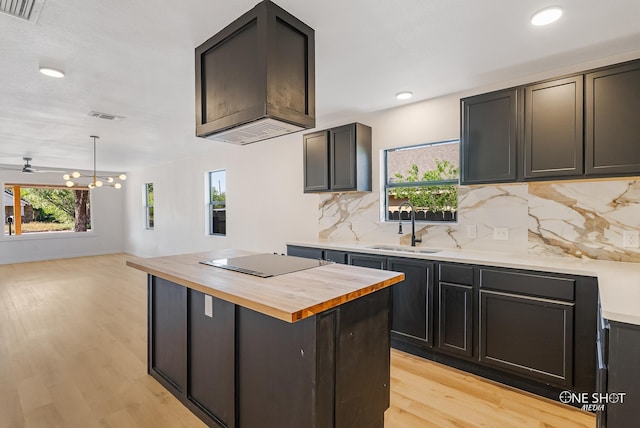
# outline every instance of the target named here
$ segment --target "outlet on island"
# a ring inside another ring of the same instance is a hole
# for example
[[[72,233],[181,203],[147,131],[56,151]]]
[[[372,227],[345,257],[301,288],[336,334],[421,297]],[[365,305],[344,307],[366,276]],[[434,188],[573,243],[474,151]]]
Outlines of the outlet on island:
[[[509,238],[509,229],[507,228],[494,227],[493,229],[494,233],[494,240],[498,240],[507,241]]]

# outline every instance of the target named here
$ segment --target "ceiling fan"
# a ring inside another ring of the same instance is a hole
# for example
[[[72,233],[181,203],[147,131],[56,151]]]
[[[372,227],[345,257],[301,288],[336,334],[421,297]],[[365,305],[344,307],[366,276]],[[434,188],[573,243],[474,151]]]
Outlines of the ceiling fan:
[[[24,173],[62,173],[65,171],[46,169],[38,169],[31,165],[32,157],[22,157],[25,162],[24,166],[20,169],[21,168],[14,168],[0,167],[0,169],[14,171],[20,171]]]

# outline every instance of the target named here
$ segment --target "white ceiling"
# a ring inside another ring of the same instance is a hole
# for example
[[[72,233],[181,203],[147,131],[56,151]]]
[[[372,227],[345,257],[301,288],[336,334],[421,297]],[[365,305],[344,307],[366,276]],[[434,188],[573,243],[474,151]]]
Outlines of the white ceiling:
[[[255,5],[259,0],[46,0],[37,24],[0,14],[0,164],[22,165],[22,156],[32,156],[34,166],[91,169],[92,147],[89,135],[98,134],[98,169],[126,171],[163,163],[206,150],[219,143],[194,137],[194,48]],[[640,0],[537,0],[525,1],[503,0],[276,0],[276,3],[316,30],[316,106],[318,119],[324,122],[401,105],[394,97],[399,90],[412,90],[415,95],[412,102],[492,84],[636,50],[640,47]],[[540,29],[528,23],[533,12],[551,3],[563,6],[564,16],[556,23]],[[67,73],[65,79],[51,79],[38,73],[39,65],[61,68]],[[126,116],[123,121],[107,121],[87,116],[91,110]]]

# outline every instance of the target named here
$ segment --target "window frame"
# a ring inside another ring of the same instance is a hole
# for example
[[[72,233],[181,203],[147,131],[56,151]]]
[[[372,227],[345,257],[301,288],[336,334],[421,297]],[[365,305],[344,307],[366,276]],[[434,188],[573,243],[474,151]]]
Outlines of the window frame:
[[[456,194],[460,184],[460,167],[458,164],[458,177],[454,179],[407,182],[390,182],[388,162],[388,156],[390,152],[415,149],[422,147],[457,143],[460,147],[460,139],[456,138],[447,140],[388,148],[383,150],[382,162],[383,172],[383,182],[381,187],[382,203],[381,221],[386,222],[397,222],[409,219],[409,213],[406,218],[403,216],[396,219],[390,218],[389,213],[390,209],[389,202],[389,191],[396,188],[417,188],[443,186],[452,185],[456,187]],[[458,208],[457,203],[453,212],[453,219],[444,219],[440,220],[416,218],[416,222],[436,224],[448,224],[457,223],[457,217],[455,214]]]
[[[207,171],[207,198],[208,228],[207,232],[209,236],[226,236],[226,210],[227,212],[226,203],[226,168]],[[214,188],[212,184],[213,175],[218,173],[224,173],[224,183],[225,181],[224,189],[220,189],[222,195],[224,195],[224,202],[222,208],[216,207],[217,204],[212,200],[212,189]],[[221,231],[215,231],[215,218],[214,213],[220,213],[224,213],[224,229]]]
[[[153,182],[149,182],[144,184],[144,198],[145,220],[145,230],[154,230],[155,226],[155,214],[154,210],[155,202],[155,188]],[[153,200],[151,204],[149,204],[149,195],[151,195]],[[151,187],[151,190],[148,188]]]
[[[7,225],[6,207],[3,200],[1,204],[3,215],[3,232],[0,236],[1,240],[8,239],[12,240],[21,239],[60,238],[75,236],[84,236],[93,234],[94,231],[92,203],[92,193],[87,186],[77,186],[72,188],[62,185],[43,183],[3,182],[1,182],[3,191],[9,190],[13,193],[14,190],[9,188],[19,187],[21,195],[20,198],[22,201],[22,189],[53,189],[69,191],[82,190],[88,192],[87,208],[88,212],[88,216],[87,229],[83,231],[75,231],[75,213],[74,216],[74,225],[73,229],[59,230],[31,231],[24,232],[24,229],[25,222],[21,219],[21,231],[17,235],[14,231],[10,236],[5,228]],[[22,205],[20,208],[20,216],[24,218]],[[11,217],[15,217],[15,207],[13,207],[13,213]],[[11,227],[13,228],[15,224],[15,219]]]

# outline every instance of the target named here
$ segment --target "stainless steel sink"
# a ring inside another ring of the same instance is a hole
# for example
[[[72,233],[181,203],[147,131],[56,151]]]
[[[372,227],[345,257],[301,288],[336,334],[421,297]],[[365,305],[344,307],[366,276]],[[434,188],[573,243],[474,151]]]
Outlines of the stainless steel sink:
[[[417,247],[403,246],[381,245],[374,245],[367,248],[389,251],[405,252],[426,254],[438,252],[442,250],[434,249],[426,249]]]

